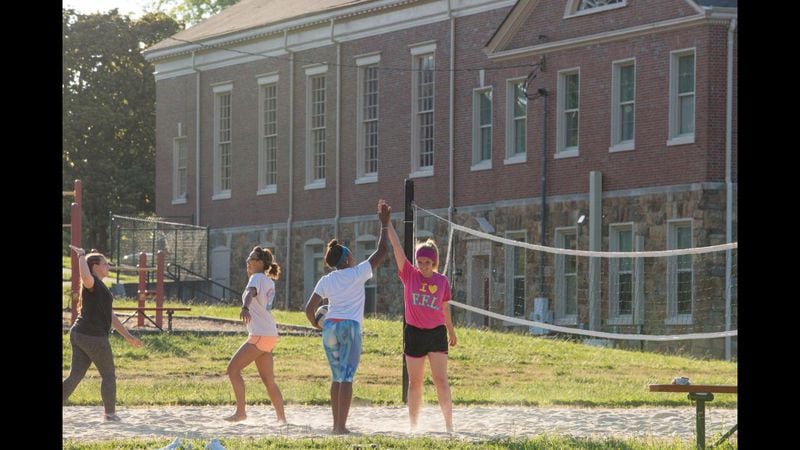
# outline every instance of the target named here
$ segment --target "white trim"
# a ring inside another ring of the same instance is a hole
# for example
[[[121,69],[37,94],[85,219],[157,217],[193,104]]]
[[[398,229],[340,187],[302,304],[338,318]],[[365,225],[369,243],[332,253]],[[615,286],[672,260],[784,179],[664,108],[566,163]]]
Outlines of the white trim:
[[[357,178],[354,180],[354,184],[365,184],[374,183],[378,182],[378,175],[376,174],[372,174],[374,175],[370,175]]]
[[[611,258],[608,262],[608,318],[607,323],[611,325],[628,325],[633,324],[634,311],[636,307],[635,288],[637,281],[635,267],[636,258],[627,258],[630,260],[631,292],[631,311],[627,314],[619,314],[619,279],[621,258]],[[634,251],[635,243],[634,222],[626,222],[622,223],[610,223],[608,226],[608,251]],[[622,231],[630,231],[630,250],[621,250],[619,236]]]
[[[370,64],[358,65],[356,77],[356,92],[355,105],[356,119],[355,123],[356,145],[356,177],[361,180],[374,178],[377,181],[378,170],[377,165],[380,160],[380,73],[377,66],[380,60],[380,54],[366,57],[361,61],[368,61]],[[376,134],[378,157],[376,161],[376,170],[368,172],[365,167],[367,162],[365,132],[366,134],[367,123],[364,118],[365,90],[365,73],[375,65],[376,92],[375,93],[376,98],[375,111],[376,115],[374,119],[370,119],[368,123],[373,124],[377,127]]]
[[[212,87],[212,92],[215,94],[230,92],[233,90],[233,81],[222,81],[224,82],[213,83],[209,85]]]
[[[305,159],[305,189],[317,189],[325,187],[325,181],[327,177],[327,162],[328,118],[327,111],[329,104],[328,86],[326,72],[314,72],[313,76],[306,73],[305,84]],[[324,127],[317,128],[313,128],[313,80],[317,78],[322,79],[324,84],[324,106],[322,115],[324,122]],[[325,137],[323,142],[325,148],[324,152],[325,158],[325,177],[317,179],[315,171],[315,155],[316,149],[314,145],[313,136],[315,130],[324,130]],[[324,66],[326,71],[328,66]]]
[[[277,186],[275,185],[267,185],[266,187],[261,189],[257,190],[256,195],[265,195],[276,194],[277,192]]]
[[[669,60],[669,95],[668,102],[669,106],[668,121],[668,137],[667,146],[694,143],[696,130],[697,114],[697,54],[696,47],[692,47],[670,51]],[[694,71],[693,76],[693,88],[692,93],[693,103],[692,120],[693,118],[692,132],[688,133],[680,134],[680,109],[678,103],[678,61],[680,57],[692,55],[694,59],[693,67]]]
[[[408,45],[411,55],[415,56],[422,55],[430,53],[435,53],[436,49],[436,41],[432,40]]]
[[[228,102],[229,114],[229,140],[224,141],[229,147],[230,157],[233,153],[233,111],[232,84],[228,82],[224,84],[212,85],[213,95],[213,132],[212,143],[213,147],[212,152],[213,157],[212,166],[212,200],[231,198],[231,186],[226,189],[222,189],[222,163],[221,146],[223,142],[219,140],[220,128],[220,99],[223,95],[229,98]],[[232,186],[233,178],[232,173],[229,180],[230,185]],[[232,172],[232,164],[230,166]]]
[[[433,175],[433,168],[435,164],[435,141],[436,97],[436,53],[426,53],[414,54],[411,48],[411,66],[413,70],[411,74],[411,129],[410,152],[412,176],[429,176]],[[419,70],[419,60],[430,55],[432,63],[432,83],[431,105],[430,114],[432,115],[431,124],[432,130],[431,134],[433,142],[432,157],[432,162],[430,166],[420,166],[420,160],[421,149],[420,144],[420,126],[419,119],[420,113],[418,109],[419,101],[419,77],[423,72]]]
[[[636,64],[636,57],[612,61],[611,68],[611,91],[610,130],[611,142],[609,152],[627,151],[635,149],[636,121],[636,89],[637,85],[636,78],[637,73]],[[633,66],[633,100],[629,102],[633,104],[633,137],[628,140],[621,140],[620,136],[621,132],[621,121],[622,119],[620,110],[622,102],[620,102],[621,86],[621,69],[625,68]]]
[[[667,20],[650,24],[646,24],[619,30],[572,38],[525,47],[489,53],[487,55],[490,60],[500,61],[505,59],[530,57],[547,53],[551,53],[614,41],[627,39],[641,35],[673,30],[696,25],[702,25],[708,23],[709,19],[703,15],[697,15]]]
[[[230,199],[231,197],[231,191],[229,190],[225,190],[227,191],[223,191],[213,194],[212,196],[212,200],[221,200]]]
[[[433,167],[429,166],[428,167],[430,168],[418,170],[410,173],[409,173],[408,177],[411,178],[419,178],[430,177],[434,175]]]
[[[679,269],[677,265],[679,257],[668,257],[667,262],[666,295],[666,315],[664,323],[667,325],[691,325],[693,322],[693,316],[696,299],[695,298],[695,274],[694,259],[690,254],[688,257],[692,258],[691,277],[691,313],[687,314],[679,314],[677,311],[677,295],[678,283],[677,279]],[[666,236],[667,240],[666,245],[667,249],[678,249],[676,228],[688,226],[691,241],[688,248],[694,247],[694,221],[690,218],[681,218],[679,219],[670,219],[666,221]]]
[[[578,262],[576,257],[575,277],[576,277],[576,314],[566,314],[565,283],[565,276],[564,268],[566,255],[555,254],[554,293],[555,298],[553,312],[554,310],[554,323],[561,325],[577,325],[578,295],[579,290],[577,284],[579,271],[577,266]],[[561,248],[565,248],[564,237],[568,235],[574,235],[577,249],[578,226],[571,226],[569,227],[558,227],[554,229],[554,242],[556,247]]]
[[[322,189],[326,187],[326,181],[327,180],[324,179],[320,180],[314,180],[313,182],[305,184],[304,186],[304,190],[307,190]]]
[[[279,76],[278,72],[271,72],[273,73],[261,74],[255,76],[257,84],[260,85],[276,83],[279,81]]]
[[[528,288],[527,275],[528,264],[525,255],[526,250],[521,247],[505,245],[504,252],[505,268],[512,268],[506,271],[505,282],[505,315],[511,317],[520,317],[525,318],[525,308],[527,301],[527,292]],[[524,283],[523,294],[522,315],[514,315],[514,304],[515,300],[514,293],[514,282],[517,277],[521,277]],[[525,228],[524,229],[508,230],[503,234],[506,239],[528,242],[528,232]],[[523,263],[524,267],[521,274],[516,274],[514,261],[512,256],[516,256],[517,251],[523,252]],[[504,326],[515,326],[511,322],[502,321]],[[513,251],[514,255],[510,254],[509,249]]]
[[[362,66],[376,64],[380,62],[381,58],[381,52],[375,52],[363,55],[359,55],[354,57],[356,66]]]
[[[183,135],[182,125],[179,121],[178,126],[178,136],[173,138],[172,153],[172,204],[183,204],[187,203],[188,187],[188,167],[189,163],[188,152],[188,137]],[[186,165],[184,169],[186,172],[186,184],[184,192],[180,192],[180,176],[179,172],[180,168],[180,149],[181,143],[185,143],[185,160]]]
[[[622,0],[622,2],[595,7],[590,9],[586,9],[578,12],[577,9],[581,0],[569,0],[567,3],[564,14],[563,19],[570,19],[568,18],[578,17],[620,8],[627,6],[627,0]]]
[[[180,198],[178,199],[173,199],[171,203],[173,205],[179,205],[188,203],[186,198]]]
[[[494,120],[493,113],[493,86],[473,88],[472,117],[472,147],[471,170],[482,170],[491,169],[491,165],[493,154]],[[481,107],[480,103],[482,97],[485,93],[489,93],[488,97],[490,109],[490,121],[488,125],[483,125],[480,123]],[[482,144],[481,134],[484,128],[488,128],[490,133],[489,150],[489,156],[486,160],[482,158],[483,149]]]
[[[328,69],[328,64],[311,64],[303,67],[306,77],[327,73]]]
[[[573,68],[564,69],[557,71],[557,106],[556,151],[555,158],[573,157],[579,155],[580,138],[580,106],[581,80],[580,67],[571,67]],[[578,79],[578,104],[576,109],[578,118],[577,145],[569,147],[566,146],[566,141],[565,137],[566,127],[564,116],[566,113],[565,109],[566,93],[565,78],[572,75],[577,75]]]
[[[527,144],[528,138],[528,105],[527,96],[525,99],[525,117],[524,121],[525,127],[524,151],[518,154],[513,153],[516,143],[514,134],[516,117],[514,115],[516,100],[514,85],[521,83],[525,83],[526,77],[518,77],[514,78],[506,79],[505,88],[506,95],[505,96],[505,155],[504,164],[513,164],[522,162],[526,162],[527,152],[528,148]]]

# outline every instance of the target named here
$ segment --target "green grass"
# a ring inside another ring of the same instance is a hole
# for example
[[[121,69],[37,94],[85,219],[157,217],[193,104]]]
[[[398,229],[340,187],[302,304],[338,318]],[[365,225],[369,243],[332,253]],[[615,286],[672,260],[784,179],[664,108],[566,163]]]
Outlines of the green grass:
[[[686,375],[696,384],[737,384],[737,363],[596,347],[520,334],[457,327],[459,345],[451,350],[448,369],[454,405],[517,405],[594,407],[689,406],[686,394],[650,393],[647,384],[668,382],[676,375]],[[138,349],[131,347],[115,334],[111,339],[117,367],[117,403],[124,406],[145,405],[222,405],[235,403],[225,372],[226,364],[247,335],[243,326],[241,336],[194,334],[142,334],[141,338],[145,345]],[[401,353],[401,322],[396,320],[366,318],[364,324],[363,354],[354,387],[354,405],[400,405]],[[282,336],[274,353],[276,377],[288,404],[329,404],[329,371],[319,336]],[[100,405],[98,373],[93,366],[70,400],[77,405]],[[191,314],[238,318],[238,307],[192,305]],[[274,310],[279,323],[307,325],[304,313]],[[736,408],[738,396],[719,394],[715,399],[714,407]],[[63,338],[63,375],[68,374],[71,358],[69,339],[66,333]],[[269,404],[264,389],[248,390],[248,403]],[[435,391],[428,372],[426,378],[425,401],[435,405]],[[243,372],[247,384],[259,384],[256,368],[252,365]]]
[[[429,437],[398,438],[381,436],[355,437],[336,437],[293,439],[281,437],[247,438],[225,438],[219,439],[223,446],[230,449],[327,449],[339,450],[368,449],[402,449],[493,450],[507,449],[518,450],[549,450],[572,449],[607,450],[690,450],[695,448],[693,443],[672,439],[632,438],[579,438],[545,435],[527,439],[495,439],[470,442],[459,440],[438,439]],[[83,442],[71,440],[63,440],[63,449],[71,450],[75,449],[96,450],[158,448],[165,446],[173,439],[161,438],[159,439],[129,439],[99,442]],[[203,448],[208,440],[200,439],[180,439],[184,446],[191,444],[193,448]],[[725,450],[737,449],[738,445],[734,439],[714,448]],[[708,445],[712,444],[716,440],[708,439]]]

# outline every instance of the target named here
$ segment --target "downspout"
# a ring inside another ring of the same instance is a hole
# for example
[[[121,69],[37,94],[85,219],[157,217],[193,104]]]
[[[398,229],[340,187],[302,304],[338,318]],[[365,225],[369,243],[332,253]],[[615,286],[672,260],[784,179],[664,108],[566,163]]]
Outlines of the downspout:
[[[448,12],[448,16],[450,20],[450,57],[449,88],[449,116],[448,120],[449,150],[449,170],[448,215],[448,220],[452,223],[454,212],[454,141],[453,143],[454,135],[454,69],[455,60],[454,55],[455,47],[454,43],[455,31],[455,19],[452,15],[450,0],[447,1]]]
[[[289,310],[290,304],[290,296],[292,257],[291,259],[293,196],[293,159],[294,155],[293,148],[293,122],[294,88],[294,55],[288,48],[288,29],[284,31],[284,49],[289,55],[289,94],[288,147],[288,170],[289,174],[288,191],[287,245],[286,254],[285,276],[287,288],[284,291],[285,296],[284,303],[284,309]]]
[[[196,51],[192,50],[192,68],[196,74],[196,99],[195,135],[196,153],[195,157],[196,167],[195,178],[196,184],[195,203],[196,201],[195,218],[195,225],[200,225],[200,159],[200,85],[200,72],[196,66]]]
[[[341,138],[341,70],[341,44],[334,39],[334,19],[330,20],[330,41],[336,44],[337,60],[336,104],[337,106],[335,126],[336,138],[335,168],[336,172],[335,207],[334,230],[334,236],[339,236],[339,224],[341,216],[341,175],[340,160]]]
[[[541,245],[546,247],[547,223],[546,181],[548,135],[547,130],[548,106],[548,93],[546,89],[540,88],[537,92],[543,99],[542,143],[541,156],[541,184],[540,188],[541,192]],[[545,298],[545,285],[544,281],[545,275],[545,252],[540,252],[539,257],[539,298]]]
[[[733,228],[732,224],[733,216],[732,151],[732,106],[733,84],[733,57],[734,35],[738,21],[734,17],[729,24],[727,46],[727,71],[726,104],[726,145],[725,155],[726,159],[725,166],[726,192],[726,242],[731,244],[733,237]],[[731,284],[732,254],[730,248],[726,252],[725,305],[725,331],[731,330],[732,313]],[[725,342],[725,358],[730,361],[732,356],[731,337],[726,335]]]

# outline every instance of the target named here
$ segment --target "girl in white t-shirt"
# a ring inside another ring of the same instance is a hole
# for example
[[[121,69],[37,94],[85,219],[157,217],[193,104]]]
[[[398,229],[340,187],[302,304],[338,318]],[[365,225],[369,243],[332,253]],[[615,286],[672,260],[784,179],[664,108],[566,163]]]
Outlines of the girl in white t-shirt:
[[[386,235],[390,217],[390,207],[381,199],[378,203],[378,217],[381,223],[381,230],[377,248],[368,259],[358,264],[352,252],[335,239],[329,242],[325,258],[326,265],[334,270],[320,278],[305,307],[307,318],[314,327],[322,330],[323,347],[332,372],[331,401],[333,417],[333,434],[347,434],[346,422],[348,417],[352,396],[352,385],[361,355],[361,323],[363,319],[365,298],[364,283],[373,276],[373,272],[383,261],[387,253]],[[323,323],[317,323],[315,312],[324,299],[328,299],[329,310]]]
[[[250,363],[255,362],[260,376],[266,388],[277,417],[277,421],[282,424],[286,423],[282,394],[274,380],[273,357],[272,351],[279,340],[276,323],[270,311],[275,295],[275,280],[279,278],[280,268],[274,261],[274,257],[270,250],[256,246],[249,255],[246,262],[247,272],[249,279],[242,296],[242,306],[240,316],[247,328],[249,336],[231,359],[227,368],[227,374],[231,382],[236,399],[236,413],[224,419],[233,423],[246,419],[245,387],[241,372]]]

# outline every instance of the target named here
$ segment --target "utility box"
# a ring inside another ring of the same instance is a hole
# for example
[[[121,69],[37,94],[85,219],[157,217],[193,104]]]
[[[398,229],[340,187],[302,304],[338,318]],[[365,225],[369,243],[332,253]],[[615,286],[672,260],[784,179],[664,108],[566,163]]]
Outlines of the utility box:
[[[553,314],[549,307],[549,303],[548,298],[538,297],[534,299],[533,310],[529,318],[533,321],[547,323],[553,323]],[[548,334],[550,330],[532,326],[528,328],[531,334],[540,335]]]

